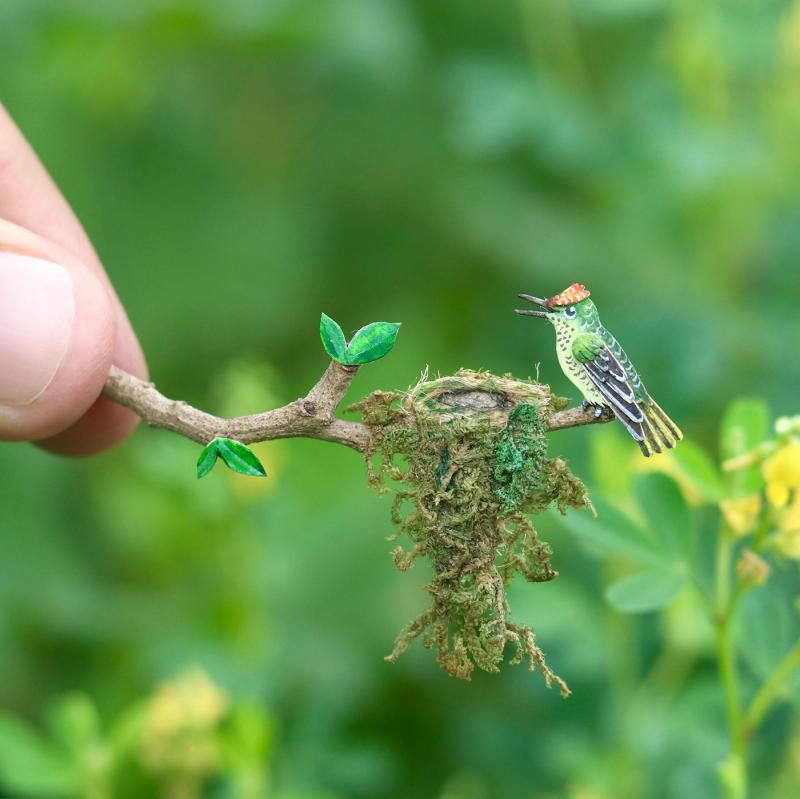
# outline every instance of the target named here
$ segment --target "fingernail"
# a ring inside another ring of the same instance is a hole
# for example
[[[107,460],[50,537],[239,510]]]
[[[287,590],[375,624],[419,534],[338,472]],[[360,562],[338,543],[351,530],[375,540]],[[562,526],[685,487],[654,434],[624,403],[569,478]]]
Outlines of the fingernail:
[[[60,265],[38,258],[0,251],[0,404],[15,406],[26,405],[34,401],[47,387],[55,375],[67,351],[70,341],[75,311],[72,279],[70,273]]]

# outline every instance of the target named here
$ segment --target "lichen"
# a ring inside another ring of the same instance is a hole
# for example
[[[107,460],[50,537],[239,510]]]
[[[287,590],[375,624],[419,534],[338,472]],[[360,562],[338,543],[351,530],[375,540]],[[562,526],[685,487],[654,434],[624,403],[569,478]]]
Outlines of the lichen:
[[[399,481],[392,508],[394,539],[407,535],[412,547],[397,546],[392,553],[397,568],[407,570],[420,555],[429,559],[435,576],[426,587],[432,598],[431,607],[404,627],[386,659],[393,662],[420,636],[425,647],[435,649],[439,664],[452,676],[469,679],[475,666],[489,672],[498,672],[507,644],[515,648],[511,663],[527,661],[530,669],[540,668],[549,687],[554,682],[565,696],[570,692],[565,682],[548,667],[531,628],[511,621],[506,589],[516,574],[531,582],[546,582],[556,577],[549,545],[540,540],[528,516],[555,504],[562,513],[569,507],[591,507],[584,486],[569,470],[564,460],[547,458],[546,418],[564,402],[551,394],[547,385],[463,370],[452,376],[421,382],[408,393],[375,392],[354,406],[372,430],[374,447],[367,455],[369,478],[379,491],[386,491],[385,477]]]

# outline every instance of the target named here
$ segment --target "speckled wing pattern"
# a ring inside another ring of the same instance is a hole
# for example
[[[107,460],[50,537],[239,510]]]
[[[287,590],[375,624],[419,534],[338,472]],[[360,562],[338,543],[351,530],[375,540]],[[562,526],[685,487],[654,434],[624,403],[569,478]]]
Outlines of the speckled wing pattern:
[[[645,456],[662,452],[662,444],[669,449],[683,436],[656,403],[648,399],[645,391],[644,398],[637,398],[636,393],[626,370],[604,340],[596,334],[588,333],[576,337],[572,347],[574,357],[581,364],[594,385],[606,401],[611,410],[638,444]]]
[[[584,334],[577,337],[573,343],[573,354],[583,367],[595,386],[606,400],[607,404],[637,442],[644,441],[643,423],[644,416],[636,400],[625,370],[600,336],[593,334]]]

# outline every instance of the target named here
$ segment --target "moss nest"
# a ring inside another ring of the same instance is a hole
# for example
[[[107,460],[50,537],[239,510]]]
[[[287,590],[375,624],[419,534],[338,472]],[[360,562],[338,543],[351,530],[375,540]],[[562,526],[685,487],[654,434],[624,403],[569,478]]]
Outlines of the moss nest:
[[[546,582],[556,577],[549,545],[540,540],[528,516],[544,510],[554,503],[563,514],[567,507],[591,508],[584,485],[569,470],[562,458],[547,458],[547,420],[552,412],[566,406],[566,400],[553,396],[548,386],[484,372],[463,370],[451,376],[428,380],[426,375],[407,393],[375,392],[354,406],[373,431],[374,448],[367,455],[370,482],[383,492],[387,476],[399,482],[391,512],[396,528],[393,539],[406,535],[412,544],[407,550],[398,545],[392,553],[396,567],[405,571],[422,555],[432,563],[434,576],[426,588],[433,600],[430,607],[401,631],[387,660],[393,662],[420,636],[425,647],[435,649],[438,663],[451,675],[468,681],[475,666],[490,672],[499,671],[507,644],[515,649],[510,663],[527,662],[530,670],[539,667],[548,686],[555,683],[565,697],[570,692],[565,682],[548,667],[530,626],[511,621],[506,589],[517,573],[529,582]]]

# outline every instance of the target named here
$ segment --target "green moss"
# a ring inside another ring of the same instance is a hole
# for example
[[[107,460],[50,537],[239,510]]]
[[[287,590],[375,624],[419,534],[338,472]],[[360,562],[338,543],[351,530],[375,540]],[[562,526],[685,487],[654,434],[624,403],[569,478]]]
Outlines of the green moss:
[[[536,407],[530,404],[524,403],[517,406],[509,413],[507,423],[500,436],[495,449],[495,459],[494,478],[496,482],[495,491],[502,503],[501,512],[505,514],[513,513],[520,509],[530,495],[543,487],[543,466],[547,451],[547,441],[542,420]]]
[[[435,575],[426,588],[433,600],[430,608],[400,631],[388,660],[393,662],[420,636],[425,647],[435,649],[438,662],[452,675],[468,680],[475,666],[490,672],[498,671],[508,644],[515,648],[511,663],[527,661],[530,669],[540,667],[548,685],[555,682],[565,696],[570,690],[548,667],[531,628],[511,621],[506,589],[517,573],[530,582],[546,582],[558,575],[550,563],[551,549],[539,539],[527,514],[536,513],[555,503],[562,512],[568,507],[590,507],[585,488],[560,459],[547,459],[546,418],[558,403],[545,385],[464,370],[453,376],[422,382],[407,394],[374,393],[355,406],[373,430],[375,450],[366,455],[372,484],[384,491],[386,476],[400,482],[391,511],[397,537],[407,536],[412,545],[407,551],[398,545],[392,554],[397,567],[405,571],[420,555],[430,560]]]

